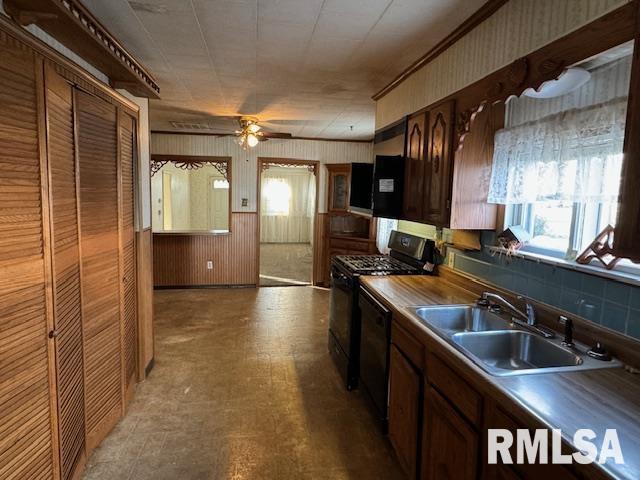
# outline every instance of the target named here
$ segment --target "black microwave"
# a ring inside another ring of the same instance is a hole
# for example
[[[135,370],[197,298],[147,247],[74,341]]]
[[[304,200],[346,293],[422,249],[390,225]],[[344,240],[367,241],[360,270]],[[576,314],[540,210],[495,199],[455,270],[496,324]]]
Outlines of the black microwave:
[[[375,157],[372,193],[373,199],[372,215],[377,217],[397,219],[401,217],[403,202],[403,193],[405,166],[405,157],[401,155],[391,156],[381,155]]]

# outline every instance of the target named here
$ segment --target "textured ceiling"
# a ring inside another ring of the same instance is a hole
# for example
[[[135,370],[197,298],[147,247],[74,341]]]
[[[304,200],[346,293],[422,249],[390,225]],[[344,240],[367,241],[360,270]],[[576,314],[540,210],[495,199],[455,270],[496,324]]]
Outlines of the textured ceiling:
[[[151,124],[153,129],[174,130],[170,121],[207,122],[214,131],[232,131],[236,125],[232,120],[211,118],[215,116],[254,115],[270,130],[291,133],[296,136],[353,139],[371,139],[374,129],[375,105],[370,97],[406,67],[441,40],[480,7],[486,0],[130,0],[84,0],[85,4],[138,59],[150,69],[161,87],[161,100],[151,102]]]

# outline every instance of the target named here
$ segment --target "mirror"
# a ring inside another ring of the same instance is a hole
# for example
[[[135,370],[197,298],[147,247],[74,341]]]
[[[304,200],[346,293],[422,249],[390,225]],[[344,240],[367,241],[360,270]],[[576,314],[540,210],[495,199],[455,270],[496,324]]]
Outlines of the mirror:
[[[221,234],[230,232],[230,212],[231,198],[230,169],[231,159],[227,157],[211,157],[152,155],[151,162],[153,215],[152,220],[153,233],[206,233]]]

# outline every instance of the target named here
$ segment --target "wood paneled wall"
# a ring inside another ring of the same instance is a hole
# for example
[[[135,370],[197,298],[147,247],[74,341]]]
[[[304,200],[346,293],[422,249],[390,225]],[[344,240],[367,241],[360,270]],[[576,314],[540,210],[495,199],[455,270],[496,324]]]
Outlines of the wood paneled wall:
[[[231,216],[231,233],[222,235],[154,234],[153,245],[154,266],[153,270],[154,286],[159,287],[231,285],[255,285],[257,276],[256,266],[257,252],[257,214],[253,212],[247,213],[233,212]],[[213,269],[207,270],[208,260],[213,261]]]
[[[150,227],[141,232],[136,232],[137,264],[137,273],[138,337],[138,380],[145,379],[146,373],[151,369],[154,356],[153,312],[153,235]]]

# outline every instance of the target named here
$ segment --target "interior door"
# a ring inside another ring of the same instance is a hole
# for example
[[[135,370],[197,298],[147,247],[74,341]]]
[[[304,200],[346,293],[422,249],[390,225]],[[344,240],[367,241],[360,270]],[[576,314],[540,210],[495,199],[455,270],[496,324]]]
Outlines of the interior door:
[[[409,118],[407,127],[405,175],[404,184],[403,207],[403,219],[419,221],[422,220],[424,181],[424,157],[427,114],[421,113]]]
[[[85,358],[85,406],[86,410],[87,450],[91,450],[105,437],[122,413],[122,386],[120,309],[118,168],[116,118],[116,109],[113,105],[77,89],[75,93],[80,191],[81,266],[83,305],[82,309]]]
[[[135,227],[134,223],[135,201],[134,192],[136,153],[136,123],[133,117],[119,110],[118,115],[119,165],[120,189],[120,242],[121,262],[120,266],[121,288],[120,293],[122,300],[120,314],[121,318],[122,364],[125,406],[132,397],[137,377],[136,366],[137,351],[136,268]]]
[[[453,164],[452,145],[454,105],[454,101],[447,101],[429,111],[429,137],[424,176],[424,196],[423,219],[430,224],[438,226],[448,226],[450,219],[450,201]]]
[[[49,191],[51,207],[51,229],[54,319],[54,337],[57,383],[58,423],[59,432],[61,477],[65,480],[73,478],[75,473],[83,467],[85,459],[85,426],[83,357],[80,264],[74,123],[73,91],[71,86],[51,68],[46,69],[46,102],[48,158],[50,176]]]
[[[36,69],[43,67],[36,60],[32,51],[4,33],[0,33],[0,97],[2,104],[0,111],[0,479],[26,480],[40,478],[54,478],[54,472],[51,424],[51,408],[48,349],[48,315],[45,261],[46,239],[43,230],[39,133],[44,122],[38,115],[38,89],[43,87],[37,80]]]

